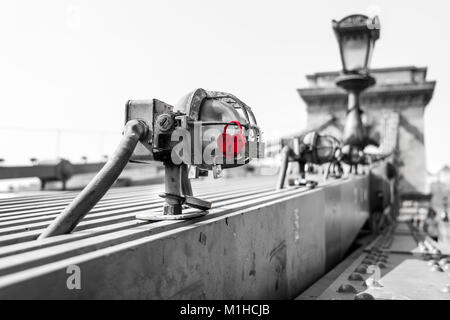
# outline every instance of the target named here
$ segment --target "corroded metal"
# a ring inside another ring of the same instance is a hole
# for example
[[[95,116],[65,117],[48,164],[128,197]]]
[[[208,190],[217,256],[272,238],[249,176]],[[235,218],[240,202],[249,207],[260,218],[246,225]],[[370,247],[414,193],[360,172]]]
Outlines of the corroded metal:
[[[428,299],[437,300],[450,300],[448,280],[448,275],[442,267],[446,265],[450,252],[448,247],[443,244],[435,243],[429,239],[421,231],[414,228],[408,223],[397,222],[384,229],[380,235],[365,245],[355,254],[350,255],[348,259],[341,263],[347,266],[344,270],[338,267],[327,275],[333,275],[330,279],[326,277],[318,281],[329,285],[322,285],[322,291],[316,294],[316,298],[322,300],[361,300],[368,299],[395,300],[399,299],[404,300]],[[352,281],[352,285],[358,293],[353,295],[343,291],[342,286],[348,280]],[[424,248],[428,248],[426,252],[439,250],[444,258],[434,258],[419,247],[419,243],[423,243]],[[380,262],[367,266],[362,264],[370,258],[368,257],[386,260],[382,267]],[[429,260],[422,260],[423,256]],[[363,269],[367,270],[364,274]]]
[[[211,203],[194,197],[189,178],[196,178],[203,172],[212,171],[214,178],[219,178],[222,169],[232,168],[248,164],[252,159],[264,157],[264,144],[262,140],[261,132],[251,108],[232,94],[216,91],[209,91],[199,88],[186,94],[174,107],[158,100],[129,101],[126,106],[126,120],[137,119],[143,119],[149,127],[149,134],[137,147],[131,160],[148,163],[154,160],[163,162],[165,166],[165,192],[162,196],[165,200],[162,214],[140,214],[137,218],[148,220],[163,220],[180,218],[184,219],[198,216],[198,214],[183,213],[183,207],[190,207],[205,211],[211,207]],[[240,150],[230,157],[219,150],[217,140],[220,132],[230,125],[242,125],[242,133],[240,137]]]
[[[369,68],[370,60],[375,43],[379,36],[379,22],[378,17],[370,18],[364,15],[356,14],[345,17],[339,21],[333,20],[333,26],[339,45],[343,68],[343,74],[337,78],[335,82],[337,86],[343,88],[348,94],[348,103],[346,120],[343,132],[342,145],[340,161],[342,161],[350,166],[350,173],[358,174],[358,165],[367,164],[385,159],[391,154],[385,154],[372,155],[364,153],[364,149],[369,145],[373,145],[378,146],[378,143],[369,137],[365,130],[361,117],[362,111],[360,107],[360,94],[365,90],[375,84],[375,80],[369,73]],[[346,50],[353,50],[345,45],[349,41],[361,41],[365,51],[360,51],[364,56],[362,65],[355,69],[349,68],[348,63],[346,60],[347,54]],[[358,40],[363,38],[368,40]]]
[[[358,273],[354,272],[353,274],[352,272],[348,278],[348,280],[353,281],[364,281],[364,279],[362,275]]]
[[[148,128],[144,123],[138,120],[130,120],[126,125],[122,139],[113,155],[101,170],[67,207],[52,222],[39,237],[41,239],[58,235],[70,233],[84,217],[106,193],[118,177],[128,162],[137,143],[146,136]]]
[[[277,189],[281,189],[284,187],[288,166],[290,162],[297,162],[299,166],[299,170],[300,176],[292,181],[292,184],[297,186],[302,185],[312,188],[316,186],[318,182],[311,180],[306,180],[306,172],[305,167],[307,164],[312,165],[318,165],[326,163],[331,163],[327,168],[326,177],[327,177],[332,173],[334,177],[339,178],[342,174],[342,168],[336,159],[339,152],[339,141],[335,138],[329,135],[321,135],[314,131],[310,131],[310,132],[283,142],[284,146],[281,152],[281,166],[277,183]]]
[[[367,73],[369,68],[372,52],[376,41],[380,35],[380,25],[379,18],[376,16],[372,18],[359,14],[354,14],[345,17],[339,21],[333,20],[332,22],[332,26],[338,41],[343,68],[344,73]],[[359,58],[362,58],[361,65],[352,67],[348,65],[352,61],[347,61],[347,56],[345,50],[352,50],[345,45],[349,41],[361,41],[361,45],[365,45],[364,51],[361,51],[362,56]]]
[[[348,284],[343,284],[338,288],[337,292],[346,293],[356,293],[358,292],[352,285]]]
[[[159,212],[164,200],[158,196],[163,185],[112,188],[91,211],[87,219],[81,222],[72,234],[31,242],[75,196],[77,192],[35,194],[0,200],[0,299],[52,299],[291,299],[340,261],[368,216],[368,199],[362,199],[352,190],[367,190],[369,176],[336,181],[307,192],[305,188],[274,190],[274,177],[260,177],[242,177],[232,181],[193,181],[193,186],[200,198],[214,203],[209,215],[186,221],[167,221],[154,223],[134,219],[138,213]],[[82,290],[66,290],[67,266],[75,264],[81,268]],[[326,213],[333,205],[335,209],[333,216]],[[300,226],[291,222],[297,214]],[[198,210],[189,208],[185,214]],[[17,277],[18,272],[25,276]]]

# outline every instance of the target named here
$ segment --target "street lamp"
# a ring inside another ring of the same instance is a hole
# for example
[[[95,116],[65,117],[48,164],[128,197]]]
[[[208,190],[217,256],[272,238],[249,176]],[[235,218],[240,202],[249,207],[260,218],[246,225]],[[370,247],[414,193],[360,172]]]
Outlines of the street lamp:
[[[343,67],[344,74],[367,74],[375,42],[379,38],[380,32],[380,25],[378,17],[369,18],[363,15],[351,15],[344,18],[338,22],[334,20],[332,22],[336,37],[338,41]]]
[[[348,16],[339,21],[333,20],[332,24],[339,46],[342,64],[343,68],[342,73],[336,80],[336,85],[347,91],[348,95],[348,103],[347,116],[343,134],[343,152],[342,157],[343,161],[350,165],[350,171],[351,173],[353,166],[357,174],[357,166],[361,157],[355,157],[354,154],[361,154],[364,148],[369,144],[369,140],[365,135],[361,116],[360,101],[360,92],[375,84],[375,79],[369,75],[369,66],[375,42],[379,37],[380,31],[380,25],[378,17],[370,18],[364,15],[357,14]]]

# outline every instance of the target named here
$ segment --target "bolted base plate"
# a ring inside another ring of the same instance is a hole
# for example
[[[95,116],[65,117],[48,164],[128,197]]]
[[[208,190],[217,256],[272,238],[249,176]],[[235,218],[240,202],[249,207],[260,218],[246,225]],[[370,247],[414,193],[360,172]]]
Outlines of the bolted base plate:
[[[318,182],[313,180],[306,180],[298,178],[291,178],[289,179],[288,180],[288,184],[289,186],[302,187],[306,187],[311,189],[315,188],[318,184]]]
[[[142,213],[136,214],[136,219],[140,220],[151,221],[173,220],[185,220],[194,218],[206,215],[209,211],[197,211],[197,212],[172,215],[157,214],[153,213]]]

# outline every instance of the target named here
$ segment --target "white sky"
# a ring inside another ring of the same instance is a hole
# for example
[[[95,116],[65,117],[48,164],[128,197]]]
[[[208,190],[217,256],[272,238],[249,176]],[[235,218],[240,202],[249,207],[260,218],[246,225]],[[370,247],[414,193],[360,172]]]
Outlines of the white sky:
[[[428,66],[428,79],[438,81],[434,96],[426,111],[426,142],[429,171],[436,171],[445,163],[450,163],[449,132],[450,108],[450,54],[448,13],[450,8],[449,1],[398,0],[376,1],[355,0],[351,1],[282,1],[214,1],[210,0],[170,1],[79,1],[75,0],[13,1],[0,2],[0,157],[10,162],[27,162],[29,157],[50,158],[59,155],[76,161],[84,154],[92,160],[113,150],[122,129],[125,103],[128,99],[157,98],[173,105],[186,93],[196,88],[227,91],[236,95],[252,107],[267,138],[299,131],[304,127],[306,119],[305,106],[295,90],[306,85],[305,73],[341,69],[337,45],[331,27],[331,21],[352,13],[380,14],[381,35],[374,52],[372,67],[384,67],[404,65]],[[61,130],[59,148],[57,142],[56,127]]]

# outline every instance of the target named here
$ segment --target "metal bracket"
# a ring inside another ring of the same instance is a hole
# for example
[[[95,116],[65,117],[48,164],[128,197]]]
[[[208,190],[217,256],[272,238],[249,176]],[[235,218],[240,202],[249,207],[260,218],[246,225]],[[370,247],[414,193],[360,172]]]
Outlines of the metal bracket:
[[[191,196],[184,196],[167,193],[163,193],[158,196],[164,198],[168,198],[178,202],[180,206],[184,204],[192,208],[198,209],[202,211],[199,211],[190,213],[168,214],[139,213],[135,217],[140,220],[154,221],[169,220],[185,220],[205,215],[209,212],[207,210],[211,208],[211,202],[204,200]]]
[[[159,194],[160,197],[165,198],[170,198],[174,200],[178,200],[180,204],[184,204],[190,207],[202,210],[209,210],[211,207],[211,202],[198,198],[191,196],[186,195],[184,196],[166,193]]]
[[[292,179],[288,179],[288,182],[289,186],[306,187],[310,189],[311,189],[315,188],[318,184],[318,182],[313,180],[308,180],[297,178],[290,178]]]

